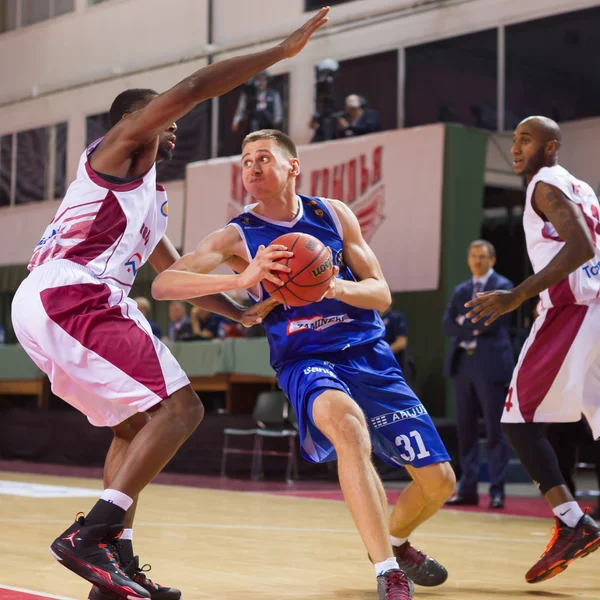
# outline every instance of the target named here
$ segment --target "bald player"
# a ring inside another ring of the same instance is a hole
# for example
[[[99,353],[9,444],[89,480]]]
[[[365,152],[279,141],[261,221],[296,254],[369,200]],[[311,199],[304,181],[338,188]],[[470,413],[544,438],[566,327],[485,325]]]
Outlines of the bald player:
[[[562,135],[558,125],[547,117],[529,117],[520,123],[515,131],[511,150],[514,172],[525,177],[527,185],[523,222],[528,252],[534,274],[512,290],[500,290],[482,293],[465,305],[471,309],[466,316],[476,323],[487,316],[486,326],[533,296],[540,295],[540,313],[523,348],[510,385],[502,418],[503,430],[528,472],[551,506],[557,522],[553,537],[539,560],[525,575],[529,584],[544,581],[564,571],[572,561],[586,556],[600,547],[600,528],[581,508],[572,496],[560,471],[557,458],[547,438],[547,423],[579,421],[582,414],[588,419],[596,440],[600,436],[600,205],[592,188],[572,175],[558,164]]]

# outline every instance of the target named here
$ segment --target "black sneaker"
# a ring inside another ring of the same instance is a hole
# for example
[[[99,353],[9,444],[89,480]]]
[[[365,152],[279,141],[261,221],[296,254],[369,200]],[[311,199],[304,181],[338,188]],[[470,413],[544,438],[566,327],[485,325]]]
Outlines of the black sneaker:
[[[140,585],[132,580],[121,568],[113,551],[113,546],[122,531],[122,526],[111,526],[105,525],[85,526],[85,517],[79,517],[77,521],[51,544],[50,549],[53,555],[63,566],[107,592],[111,593],[120,598],[125,598],[131,600],[142,600],[150,598],[150,594]]]
[[[446,581],[448,577],[448,572],[443,566],[434,559],[416,549],[408,541],[400,546],[392,546],[394,554],[400,567],[413,582],[418,585],[431,587],[440,585]]]
[[[405,574],[402,570],[396,569],[391,569],[377,577],[379,600],[412,600],[414,587],[412,582]]]
[[[149,593],[152,600],[179,600],[181,597],[181,591],[175,588],[168,587],[164,587],[154,582],[144,574],[151,570],[151,565],[145,565],[139,568],[139,557],[135,556],[133,560],[122,568],[128,576],[135,582],[142,587]],[[88,597],[88,600],[112,600],[118,597],[113,594],[109,594],[94,585]]]

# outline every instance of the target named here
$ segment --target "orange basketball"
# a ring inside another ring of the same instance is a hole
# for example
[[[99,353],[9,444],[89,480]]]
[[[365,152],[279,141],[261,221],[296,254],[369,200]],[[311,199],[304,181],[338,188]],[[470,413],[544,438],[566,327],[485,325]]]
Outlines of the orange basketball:
[[[315,237],[302,233],[287,233],[272,241],[270,245],[277,244],[286,246],[289,251],[294,253],[293,257],[279,260],[292,269],[289,273],[278,271],[274,273],[284,282],[284,286],[279,287],[267,280],[263,280],[263,285],[268,293],[289,306],[304,306],[319,300],[328,289],[333,273],[333,262],[331,250]]]

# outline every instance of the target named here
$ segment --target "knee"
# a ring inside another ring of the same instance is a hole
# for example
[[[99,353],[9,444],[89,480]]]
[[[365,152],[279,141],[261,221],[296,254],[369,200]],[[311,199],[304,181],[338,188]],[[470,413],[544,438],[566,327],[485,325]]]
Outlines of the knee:
[[[362,454],[370,455],[371,451],[371,444],[368,429],[362,415],[347,413],[340,418],[332,422],[329,435],[338,454],[343,454],[347,452],[358,452]]]
[[[165,407],[170,411],[181,427],[185,429],[189,436],[198,426],[204,417],[204,407],[198,395],[190,387],[180,390],[172,395],[168,404],[165,400]]]
[[[429,503],[439,505],[443,504],[453,495],[456,484],[456,479],[454,471],[449,462],[435,464],[436,471],[434,477],[428,478],[427,486],[422,486],[423,495]]]
[[[136,413],[125,421],[111,428],[115,438],[119,438],[123,440],[132,441],[137,434],[139,433],[149,420],[150,416],[146,413]]]

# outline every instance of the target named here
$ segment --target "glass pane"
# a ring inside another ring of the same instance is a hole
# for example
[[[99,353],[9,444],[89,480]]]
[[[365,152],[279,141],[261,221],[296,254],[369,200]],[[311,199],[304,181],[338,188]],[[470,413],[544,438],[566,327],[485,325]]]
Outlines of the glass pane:
[[[24,26],[29,25],[51,18],[50,5],[51,0],[22,0],[21,25]]]
[[[158,181],[185,179],[185,168],[187,163],[210,158],[211,122],[211,102],[203,102],[177,122],[178,127],[176,147],[171,160],[161,162],[158,166]]]
[[[318,10],[324,6],[330,6],[349,2],[350,0],[305,0],[305,12],[307,11]]]
[[[15,0],[0,0],[0,32],[7,31],[16,28],[17,6]]]
[[[17,133],[16,186],[15,201],[17,205],[34,201],[42,201],[44,198],[47,157],[48,150],[47,145],[47,128],[39,128]]]
[[[54,0],[54,5],[53,16],[58,16],[70,12],[74,11],[75,5],[75,0]]]
[[[506,28],[506,98],[505,121],[506,129],[511,130],[526,116],[541,114],[562,122],[600,115],[598,96],[600,92],[600,54],[598,50],[598,31],[600,27],[600,7],[517,24]]]
[[[53,198],[61,198],[65,195],[66,189],[66,165],[67,137],[68,127],[66,121],[65,123],[56,124],[55,166],[55,172],[54,193]]]
[[[238,87],[219,98],[219,139],[218,156],[228,156],[240,154],[242,140],[249,131],[249,123],[248,119],[250,107],[250,103],[246,102],[246,110],[242,111],[242,119],[239,123],[237,132],[233,132],[232,128],[243,86]],[[273,127],[287,133],[288,121],[288,115],[289,73],[269,76],[267,84],[267,99],[265,111],[258,110],[254,130],[261,128],[268,128]],[[281,122],[276,124],[267,120],[274,112],[274,104],[275,100],[274,93],[279,96],[283,118]]]
[[[6,206],[10,205],[11,180],[12,158],[12,149],[13,135],[9,134],[4,136],[0,137],[0,206]]]
[[[86,147],[99,138],[105,135],[109,128],[109,112],[93,115],[91,115],[86,118]]]
[[[405,123],[407,127],[439,122],[454,122],[493,130],[497,129],[497,31],[494,29],[412,47],[406,49]]]

